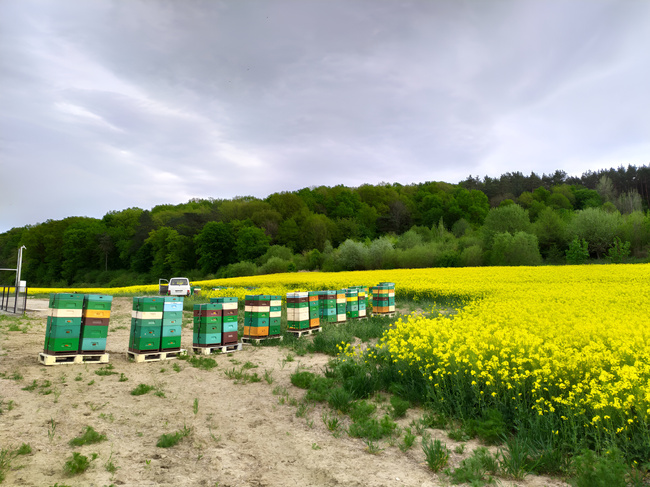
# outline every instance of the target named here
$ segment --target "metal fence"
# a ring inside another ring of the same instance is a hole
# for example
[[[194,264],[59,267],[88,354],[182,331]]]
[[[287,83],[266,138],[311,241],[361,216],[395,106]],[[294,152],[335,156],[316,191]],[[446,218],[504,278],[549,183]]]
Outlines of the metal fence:
[[[0,310],[13,313],[23,313],[26,311],[27,293],[27,288],[23,288],[22,292],[18,287],[9,286],[11,287],[2,287],[2,295],[0,303]]]

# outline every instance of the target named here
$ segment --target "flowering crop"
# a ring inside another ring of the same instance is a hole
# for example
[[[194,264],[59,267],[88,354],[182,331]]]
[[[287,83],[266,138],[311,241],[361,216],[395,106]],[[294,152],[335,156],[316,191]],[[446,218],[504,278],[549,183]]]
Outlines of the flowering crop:
[[[630,452],[629,440],[642,441],[647,451],[650,404],[650,265],[626,265],[622,266],[600,266],[474,269],[472,278],[482,278],[483,284],[472,281],[482,299],[474,300],[455,316],[441,316],[431,320],[418,315],[398,320],[395,327],[387,332],[378,347],[378,351],[387,351],[403,373],[417,369],[428,383],[429,398],[440,406],[457,413],[466,413],[467,409],[498,408],[519,423],[518,427],[535,424],[564,438],[588,438],[593,446],[602,446],[604,440],[617,443]],[[469,286],[466,282],[458,286],[464,291]]]
[[[288,291],[338,289],[353,285],[374,285],[381,281],[395,282],[397,298],[426,299],[453,299],[464,306],[458,313],[431,318],[415,315],[398,320],[368,357],[384,357],[405,376],[418,376],[426,384],[428,399],[450,412],[460,414],[491,408],[498,408],[520,429],[529,428],[551,432],[561,441],[598,447],[612,440],[633,456],[650,454],[650,264],[589,266],[460,268],[318,273],[291,273],[196,282],[204,296],[235,296],[241,299],[247,294],[272,294],[284,296]],[[79,292],[116,293],[155,293],[158,286],[141,286],[134,288],[75,290]],[[67,291],[30,289],[30,293]],[[344,354],[353,354],[352,348],[343,343]],[[212,290],[218,285],[229,289]]]

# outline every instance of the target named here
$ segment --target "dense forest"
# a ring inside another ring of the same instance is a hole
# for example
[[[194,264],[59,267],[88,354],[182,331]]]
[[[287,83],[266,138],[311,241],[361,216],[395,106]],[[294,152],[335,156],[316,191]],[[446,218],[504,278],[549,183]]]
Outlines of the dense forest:
[[[454,266],[559,264],[563,263],[647,261],[650,248],[650,166],[627,166],[570,177],[561,170],[549,175],[507,173],[498,178],[470,177],[458,184],[431,182],[407,185],[395,184],[363,185],[357,188],[320,186],[272,194],[266,198],[196,199],[180,205],[160,205],[148,210],[133,208],[109,212],[103,218],[73,217],[13,229],[0,235],[0,267],[15,267],[18,247],[25,245],[22,276],[30,286],[119,286],[157,282],[158,277],[187,276],[194,279],[312,270],[332,271],[361,269]],[[5,285],[13,283],[14,275],[5,271],[0,277]]]

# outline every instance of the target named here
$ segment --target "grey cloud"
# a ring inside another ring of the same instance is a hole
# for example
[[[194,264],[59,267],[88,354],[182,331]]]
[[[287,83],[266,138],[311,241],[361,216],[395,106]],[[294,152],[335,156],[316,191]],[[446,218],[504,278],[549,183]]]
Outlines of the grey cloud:
[[[4,0],[0,5],[0,154],[2,161],[0,229],[76,214],[99,216],[111,209],[181,202],[193,197],[265,196],[271,192],[323,185],[440,180],[455,182],[471,174],[498,176],[503,171],[548,172],[560,169],[575,173],[622,163],[647,164],[649,124],[645,80],[649,78],[650,4],[644,2],[575,0],[563,1],[304,1],[94,0]],[[31,193],[49,202],[5,210],[15,199]]]

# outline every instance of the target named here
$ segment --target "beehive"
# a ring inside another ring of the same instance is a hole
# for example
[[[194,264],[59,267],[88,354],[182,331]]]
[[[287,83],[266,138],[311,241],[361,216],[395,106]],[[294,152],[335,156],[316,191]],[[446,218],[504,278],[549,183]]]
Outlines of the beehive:
[[[347,318],[347,304],[346,293],[345,289],[336,291],[336,315],[337,317],[336,322],[345,322]]]
[[[309,292],[291,292],[286,294],[287,310],[287,328],[291,330],[302,330],[310,328],[310,309]]]
[[[238,341],[238,299],[235,297],[218,297],[209,299],[211,303],[217,303],[222,305],[222,336],[221,345],[227,345],[236,344]]]
[[[84,296],[82,315],[82,323],[79,350],[84,353],[105,353],[113,296],[88,294]]]
[[[52,293],[49,302],[50,313],[48,317],[45,337],[44,352],[48,354],[77,354],[79,350],[83,310],[84,294],[56,294]]]
[[[346,319],[356,319],[359,317],[358,298],[358,291],[355,289],[346,289]]]
[[[270,321],[271,295],[245,295],[244,322],[244,337],[253,338],[264,338],[269,336],[270,330]]]
[[[390,314],[395,312],[395,283],[382,282],[372,288],[372,298],[373,314]]]
[[[278,295],[271,295],[270,304],[269,336],[276,336],[280,335],[281,331],[282,302],[282,297]]]
[[[223,307],[221,303],[209,303],[205,304],[195,304],[193,311],[193,347],[219,346],[222,342],[223,314]]]
[[[309,311],[309,327],[312,328],[320,327],[319,295],[319,293],[313,291],[308,293]]]
[[[142,353],[155,351],[159,351],[161,346],[163,314],[164,309],[165,297],[134,297],[133,301],[129,342],[129,351],[136,353]]]
[[[353,286],[349,288],[357,291],[358,303],[358,318],[362,318],[367,316],[368,303],[369,295],[369,288],[364,286]]]
[[[183,302],[184,298],[181,296],[164,296],[164,298],[161,332],[161,343],[160,347],[161,351],[171,351],[180,350],[181,344]]]
[[[320,314],[321,322],[337,322],[337,292],[333,290],[320,291],[319,300]]]

